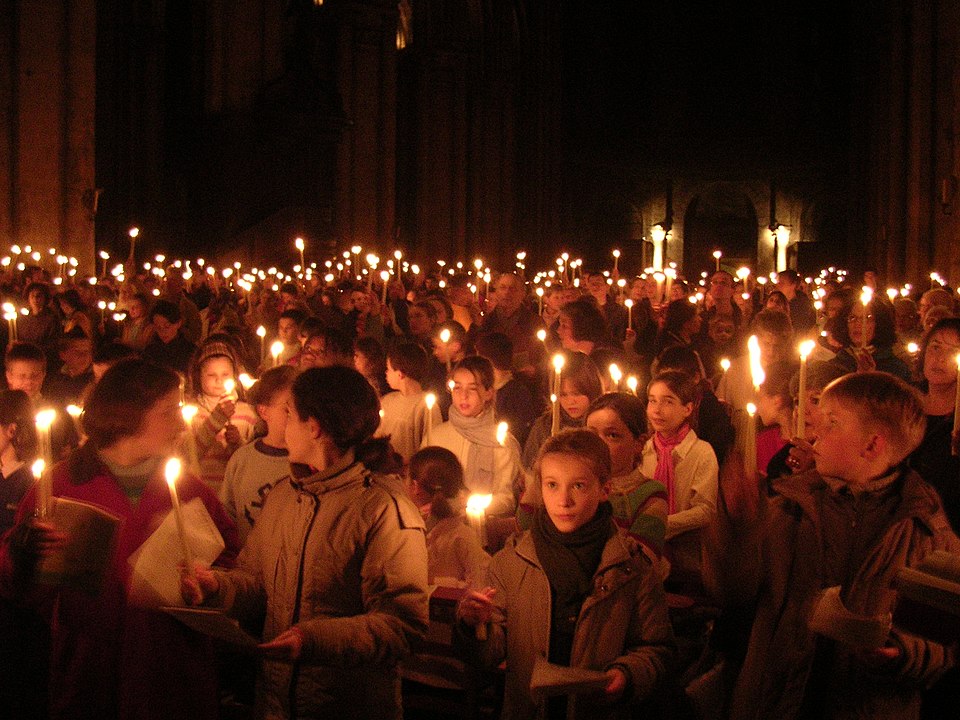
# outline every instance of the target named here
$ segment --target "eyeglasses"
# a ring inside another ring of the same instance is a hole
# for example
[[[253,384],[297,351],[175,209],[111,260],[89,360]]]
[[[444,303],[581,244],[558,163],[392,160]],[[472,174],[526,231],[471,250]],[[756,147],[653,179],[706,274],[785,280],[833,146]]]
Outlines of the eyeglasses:
[[[852,314],[847,317],[848,323],[859,323],[863,321],[864,316],[857,314]],[[864,317],[869,321],[874,321],[874,315],[868,314]]]

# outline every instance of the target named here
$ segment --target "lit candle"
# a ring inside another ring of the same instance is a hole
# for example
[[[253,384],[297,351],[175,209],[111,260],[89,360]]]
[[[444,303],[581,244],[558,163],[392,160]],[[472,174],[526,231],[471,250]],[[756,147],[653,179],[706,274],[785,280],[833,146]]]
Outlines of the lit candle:
[[[263,325],[257,327],[256,333],[259,338],[260,351],[259,355],[262,362],[264,355],[264,341],[266,334],[266,329]]]
[[[389,271],[381,271],[380,276],[383,284],[382,287],[382,296],[381,301],[384,306],[387,302],[387,295],[389,283],[390,275]]]
[[[755,416],[757,409],[755,403],[747,403],[744,434],[744,469],[747,481],[752,483],[756,481],[757,471],[757,455],[756,432]]]
[[[44,474],[46,464],[43,458],[37,458],[32,465],[32,472],[37,484],[37,511],[39,519],[45,519],[49,516],[51,498],[52,492],[50,486],[50,478]]]
[[[552,393],[550,397],[552,411],[551,430],[551,436],[555,435],[559,432],[560,422],[558,396],[556,393]]]
[[[273,360],[273,366],[275,367],[279,365],[279,360],[280,356],[284,349],[284,345],[282,341],[277,340],[273,342],[270,349]]]
[[[749,363],[753,387],[756,392],[765,380],[765,372],[761,363],[761,353],[758,339],[756,335],[751,335],[748,340]]]
[[[543,303],[544,289],[541,287],[537,287],[535,291],[538,299],[538,313],[542,315],[543,309]]]
[[[616,276],[618,272],[618,263],[621,253],[619,249],[615,249],[612,253],[614,259],[613,266],[613,274]]]
[[[487,542],[485,520],[486,511],[492,501],[492,494],[473,494],[468,497],[466,507],[466,513],[470,527],[474,529],[482,546],[486,548]]]
[[[719,363],[722,370],[725,374],[730,369],[731,365],[731,361],[727,358],[721,358]]]
[[[893,303],[899,294],[898,290],[894,288],[888,288],[886,292],[891,303]]]
[[[427,410],[426,425],[426,432],[425,436],[427,445],[430,445],[433,422],[433,409],[437,400],[437,396],[433,393],[427,393],[424,398],[425,405]]]
[[[750,269],[746,267],[742,267],[737,270],[737,277],[742,281],[743,285],[744,293],[748,293],[748,286],[747,282],[750,274]]]
[[[65,409],[72,419],[78,437],[82,437],[83,435],[80,424],[80,418],[83,412],[82,407],[74,404],[67,405]]]
[[[546,343],[547,333],[545,329],[541,328],[536,332],[536,336],[539,341],[544,344]]]
[[[444,353],[447,373],[449,377],[452,369],[449,349],[449,342],[451,337],[451,333],[449,329],[445,328],[440,332],[439,338],[443,346]]]
[[[663,284],[665,279],[665,275],[661,272],[658,271],[654,273],[654,277],[656,281],[656,301],[659,305],[663,300]]]
[[[627,385],[629,390],[636,396],[638,391],[638,380],[636,376],[631,375],[627,377]]]
[[[860,298],[862,306],[861,311],[861,321],[860,348],[865,350],[866,344],[866,328],[868,315],[867,312],[867,308],[872,299],[872,291],[867,286],[863,286]]]
[[[193,556],[187,537],[182,512],[176,487],[176,483],[181,471],[181,461],[175,457],[168,460],[165,467],[165,476],[169,491],[180,542],[183,558],[188,574],[196,581]]]
[[[722,257],[722,253],[720,250],[716,250],[712,253],[715,260],[715,271],[720,271],[720,258]]]
[[[632,308],[634,304],[633,299],[628,298],[623,302],[628,311],[628,329],[632,328]]]
[[[305,273],[305,261],[304,256],[305,244],[303,238],[297,237],[295,240],[295,246],[299,252],[300,258],[301,273]]]
[[[238,375],[238,380],[245,390],[249,390],[256,382],[254,378],[247,373],[242,373]]]
[[[612,391],[618,391],[620,386],[620,382],[623,376],[622,372],[616,363],[612,363],[609,367],[609,371],[613,384]]]
[[[808,357],[815,347],[814,340],[808,340],[801,343],[799,347],[800,361],[798,396],[798,406],[797,415],[796,436],[802,438],[806,438],[805,427],[805,421],[806,407],[807,363]]]

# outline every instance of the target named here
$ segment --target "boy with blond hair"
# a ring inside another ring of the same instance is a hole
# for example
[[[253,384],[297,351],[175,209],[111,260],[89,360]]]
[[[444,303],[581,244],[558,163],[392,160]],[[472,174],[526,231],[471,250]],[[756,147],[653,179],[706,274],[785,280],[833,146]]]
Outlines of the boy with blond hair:
[[[919,717],[920,691],[953,664],[953,652],[945,647],[889,627],[896,596],[894,580],[900,568],[916,565],[933,550],[960,551],[960,542],[950,529],[936,492],[903,464],[924,434],[925,418],[919,396],[904,382],[885,372],[847,374],[829,384],[821,395],[819,426],[814,446],[815,470],[779,479],[774,486],[777,497],[769,499],[756,496],[756,478],[743,478],[742,470],[728,463],[721,483],[727,512],[721,512],[708,551],[706,580],[724,605],[757,604],[744,663],[734,688],[730,710],[731,718],[814,718],[860,717],[905,719]],[[852,617],[858,627],[875,629],[880,645],[847,632]],[[842,610],[827,613],[826,590],[838,588]]]

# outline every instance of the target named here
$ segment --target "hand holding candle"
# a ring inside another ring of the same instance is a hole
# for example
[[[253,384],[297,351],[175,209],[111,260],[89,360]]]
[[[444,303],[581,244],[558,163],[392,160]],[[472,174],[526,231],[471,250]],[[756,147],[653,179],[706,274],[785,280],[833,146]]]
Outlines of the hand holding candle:
[[[179,458],[170,458],[167,462],[165,468],[165,478],[169,489],[173,511],[177,527],[183,558],[188,575],[196,581],[193,556],[187,537],[176,484],[181,472],[181,463]]]

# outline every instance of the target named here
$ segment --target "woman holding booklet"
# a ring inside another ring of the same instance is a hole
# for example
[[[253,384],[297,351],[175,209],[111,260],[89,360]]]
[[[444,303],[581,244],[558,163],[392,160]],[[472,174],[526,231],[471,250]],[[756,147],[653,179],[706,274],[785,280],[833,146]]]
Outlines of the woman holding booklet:
[[[212,643],[154,607],[140,607],[131,600],[131,556],[153,535],[171,512],[172,498],[163,475],[164,461],[173,453],[184,427],[180,410],[180,377],[173,371],[146,360],[123,360],[106,372],[86,404],[82,427],[89,441],[52,470],[53,511],[51,519],[34,517],[38,508],[37,486],[29,491],[18,509],[15,526],[0,542],[0,593],[44,609],[52,626],[50,717],[107,720],[115,718],[216,718],[218,709]],[[99,568],[90,563],[85,574],[57,580],[47,571],[72,540],[59,523],[56,503],[62,498],[64,507],[82,507],[100,528],[100,537],[80,552],[88,561],[101,551],[103,562]],[[198,497],[226,545],[216,563],[231,565],[239,549],[236,529],[213,494],[199,479],[186,475],[176,485],[183,505]],[[175,567],[180,558],[174,553],[169,562]]]

